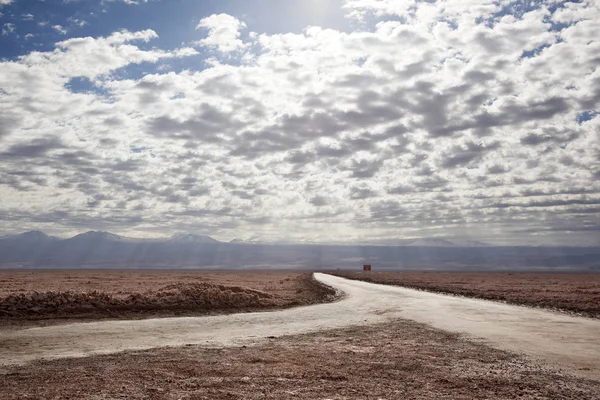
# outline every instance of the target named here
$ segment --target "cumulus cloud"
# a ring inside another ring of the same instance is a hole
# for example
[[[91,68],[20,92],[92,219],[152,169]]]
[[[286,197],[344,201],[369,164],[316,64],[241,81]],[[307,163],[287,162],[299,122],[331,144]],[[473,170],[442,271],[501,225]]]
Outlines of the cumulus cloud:
[[[204,29],[208,31],[207,37],[197,42],[200,45],[212,48],[224,53],[229,53],[241,50],[246,46],[240,38],[242,30],[246,28],[246,24],[234,17],[227,14],[214,14],[201,20],[195,29]]]
[[[153,30],[116,32],[103,38],[71,38],[58,43],[53,51],[29,53],[0,65],[0,157],[0,191],[5,202],[0,208],[8,228],[26,227],[70,230],[103,219],[118,233],[151,234],[190,230],[225,238],[261,236],[264,240],[349,240],[366,235],[374,239],[460,234],[495,243],[559,243],[567,232],[581,242],[599,241],[592,228],[600,226],[597,210],[600,199],[600,73],[598,68],[600,11],[595,3],[540,2],[533,4],[450,0],[441,2],[370,0],[347,0],[343,12],[364,22],[353,33],[312,26],[299,33],[251,34],[252,48],[241,39],[245,23],[227,14],[208,16],[197,25],[208,33],[198,44],[226,55],[238,53],[240,62],[225,64],[209,57],[202,69],[190,67],[174,72],[155,69],[132,77],[119,72],[132,65],[198,55],[195,49],[159,49],[148,44],[158,36]],[[94,90],[76,91],[72,83],[83,78]]]
[[[161,59],[193,55],[197,52],[191,48],[177,49],[171,52],[159,50],[144,50],[128,43],[137,41],[146,42],[159,36],[152,30],[130,32],[125,30],[114,33],[107,37],[94,38],[90,37],[72,38],[56,43],[56,49],[51,52],[33,52],[21,57],[19,64],[13,64],[13,67],[24,66],[42,69],[54,75],[69,77],[81,76],[91,79],[130,64],[138,64],[144,62],[154,63]]]

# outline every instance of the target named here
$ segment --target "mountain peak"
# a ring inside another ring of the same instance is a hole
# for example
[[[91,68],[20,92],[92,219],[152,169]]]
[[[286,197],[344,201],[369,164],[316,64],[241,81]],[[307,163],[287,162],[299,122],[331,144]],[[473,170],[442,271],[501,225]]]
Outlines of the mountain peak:
[[[457,244],[464,247],[492,247],[493,245],[483,242],[475,240],[468,240],[466,241],[462,241],[458,243]]]
[[[427,247],[453,247],[457,245],[447,240],[439,238],[420,238],[422,239],[417,239],[410,242],[408,245],[409,246],[421,247],[419,246]]]
[[[240,238],[237,237],[229,241],[229,243],[236,244],[263,244],[264,242],[257,236],[250,236],[252,237]]]
[[[23,238],[27,237],[36,238],[49,238],[49,236],[43,232],[38,230],[35,230],[31,231],[25,232],[17,236]]]
[[[22,240],[29,241],[43,241],[56,240],[57,238],[49,236],[41,231],[33,230],[35,231],[30,231],[15,235],[10,235],[2,237],[4,239]]]
[[[82,233],[75,236],[70,239],[99,239],[114,240],[118,240],[122,239],[122,237],[118,235],[103,231],[87,231],[89,232]]]
[[[209,236],[205,235],[189,234],[176,234],[171,237],[171,241],[179,242],[194,243],[218,243],[218,241]]]

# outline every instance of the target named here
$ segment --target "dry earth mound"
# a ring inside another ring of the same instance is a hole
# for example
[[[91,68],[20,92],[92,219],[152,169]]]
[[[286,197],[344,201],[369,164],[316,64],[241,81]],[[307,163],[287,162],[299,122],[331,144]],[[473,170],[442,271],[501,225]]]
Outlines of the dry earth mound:
[[[88,313],[107,314],[131,311],[156,311],[195,310],[200,311],[274,307],[278,305],[275,296],[265,292],[237,286],[228,286],[209,283],[197,283],[187,284],[181,283],[168,285],[157,290],[143,293],[135,293],[121,298],[97,291],[81,293],[71,291],[63,292],[50,291],[42,293],[38,292],[14,294],[0,299],[0,315],[11,318],[24,318],[82,314]]]

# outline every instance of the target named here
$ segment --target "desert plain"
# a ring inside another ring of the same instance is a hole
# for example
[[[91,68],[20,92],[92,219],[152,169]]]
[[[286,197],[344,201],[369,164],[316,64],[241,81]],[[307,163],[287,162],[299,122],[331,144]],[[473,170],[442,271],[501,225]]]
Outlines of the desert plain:
[[[501,301],[513,304],[544,308],[564,312],[568,312],[597,318],[600,317],[600,274],[596,273],[504,272],[420,272],[414,271],[392,272],[375,272],[367,273],[351,271],[333,271],[332,274],[346,278],[382,284],[399,286],[447,294],[477,298],[495,301]]]
[[[388,322],[366,322],[351,326],[290,335],[265,335],[254,342],[221,347],[193,344],[57,359],[39,359],[18,365],[4,364],[0,366],[0,399],[381,399],[428,398],[466,399],[479,398],[510,399],[600,399],[600,377],[582,376],[533,358],[407,319],[396,319]],[[4,271],[0,272],[0,347],[23,346],[21,351],[28,351],[27,345],[7,338],[34,331],[69,324],[81,324],[177,317],[197,317],[256,312],[286,309],[339,301],[344,295],[318,283],[309,272],[239,271],[235,272],[175,271]],[[337,271],[333,274],[353,279],[544,308],[549,313],[575,313],[596,321],[600,307],[600,276],[591,274],[421,273],[350,273]]]

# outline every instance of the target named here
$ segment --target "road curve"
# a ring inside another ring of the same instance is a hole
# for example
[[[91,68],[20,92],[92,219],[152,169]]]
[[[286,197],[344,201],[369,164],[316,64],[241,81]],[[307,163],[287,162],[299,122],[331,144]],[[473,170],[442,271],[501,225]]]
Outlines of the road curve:
[[[462,334],[469,338],[483,341],[495,347],[525,354],[563,368],[579,376],[600,379],[600,320],[571,316],[553,312],[475,299],[443,295],[409,289],[348,280],[334,276],[316,273],[316,279],[345,293],[347,297],[337,302],[271,312],[250,313],[208,317],[167,318],[130,321],[106,321],[53,326],[18,330],[0,330],[0,365],[20,365],[34,360],[85,356],[190,344],[212,347],[236,346],[260,342],[271,336],[293,335],[350,326],[379,323],[401,318],[417,321],[443,330]]]

